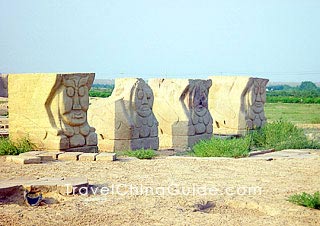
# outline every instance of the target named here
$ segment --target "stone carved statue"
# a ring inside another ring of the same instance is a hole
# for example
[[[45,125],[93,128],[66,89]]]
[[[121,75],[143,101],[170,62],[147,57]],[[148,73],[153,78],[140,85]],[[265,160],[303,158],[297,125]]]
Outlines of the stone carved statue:
[[[208,110],[208,93],[211,86],[211,81],[195,80],[187,86],[185,90],[182,94],[180,100],[187,113],[189,111],[190,116],[189,123],[189,135],[203,134],[206,133],[211,134],[213,130],[212,123],[212,118]],[[185,106],[185,102],[188,102],[188,110]]]
[[[8,96],[8,75],[6,74],[0,74],[0,97],[4,97],[7,98]]]
[[[154,111],[159,123],[159,130],[160,148],[181,148],[183,149],[191,146],[201,139],[211,139],[213,129],[212,124],[212,118],[208,109],[208,94],[211,84],[210,80],[166,79],[152,79],[148,82],[154,92],[155,98]]]
[[[153,93],[149,86],[141,79],[138,79],[137,83],[134,86],[134,91],[133,89],[134,97],[134,101],[131,97],[130,103],[134,105],[131,108],[131,117],[133,120],[133,134],[132,138],[134,139],[138,138],[157,137],[158,135],[158,123],[152,111],[153,104],[154,100]]]
[[[266,79],[258,78],[254,78],[250,80],[250,84],[248,84],[248,90],[246,94],[247,98],[247,109],[246,120],[248,129],[253,129],[258,128],[262,126],[266,123],[266,119],[264,111],[264,105],[266,102],[266,86],[268,82],[268,80]]]
[[[16,139],[27,136],[35,143],[38,149],[55,150],[72,151],[97,152],[97,136],[93,127],[90,127],[87,121],[87,112],[89,105],[89,97],[88,92],[94,80],[94,73],[71,73],[69,74],[10,74],[9,79],[9,86],[10,130],[10,137]]]
[[[89,90],[93,82],[94,77],[84,74],[64,74],[59,77],[51,92],[51,94],[46,102],[46,106],[48,115],[52,115],[51,109],[51,105],[54,98],[57,98],[59,111],[57,121],[52,123],[53,127],[59,125],[59,129],[58,134],[61,138],[61,147],[64,149],[81,147],[86,146],[97,146],[97,136],[94,128],[89,126],[87,122],[87,111],[89,107]]]
[[[249,130],[261,127],[266,123],[266,118],[264,112],[264,105],[266,101],[266,84],[269,83],[267,79],[247,77],[243,76],[212,76],[208,78],[212,79],[212,86],[210,90],[209,101],[209,109],[214,121],[214,133],[218,134],[235,135],[244,135]]]
[[[115,79],[115,88],[112,94],[109,98],[102,98],[98,100],[92,100],[90,108],[90,114],[89,121],[97,130],[99,142],[99,149],[103,151],[126,150],[134,150],[144,148],[158,149],[159,144],[158,133],[158,123],[153,113],[153,104],[154,100],[153,93],[149,86],[142,79],[130,78]]]

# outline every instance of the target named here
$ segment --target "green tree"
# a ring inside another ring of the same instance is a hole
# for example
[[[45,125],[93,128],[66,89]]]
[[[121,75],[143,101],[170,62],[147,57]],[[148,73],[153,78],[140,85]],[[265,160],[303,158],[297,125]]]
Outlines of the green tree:
[[[316,84],[312,83],[314,82],[309,81],[305,81],[301,83],[299,87],[301,90],[317,90],[317,88]]]

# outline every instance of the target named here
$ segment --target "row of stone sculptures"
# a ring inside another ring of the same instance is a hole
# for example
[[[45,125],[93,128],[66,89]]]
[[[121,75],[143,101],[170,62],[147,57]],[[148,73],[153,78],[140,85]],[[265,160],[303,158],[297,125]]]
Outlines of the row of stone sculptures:
[[[266,89],[267,79],[247,77],[213,76],[207,80],[193,79],[150,79],[147,84],[143,79],[129,78],[116,79],[112,95],[108,98],[92,99],[89,104],[89,91],[93,83],[94,73],[72,73],[70,74],[9,74],[8,81],[9,119],[9,135],[11,139],[27,137],[40,149],[92,152],[103,151],[109,151],[147,148],[156,149],[172,148],[184,149],[203,139],[210,139],[213,133],[218,134],[243,134],[249,130],[261,127],[266,121],[264,113],[264,104],[266,100]]]

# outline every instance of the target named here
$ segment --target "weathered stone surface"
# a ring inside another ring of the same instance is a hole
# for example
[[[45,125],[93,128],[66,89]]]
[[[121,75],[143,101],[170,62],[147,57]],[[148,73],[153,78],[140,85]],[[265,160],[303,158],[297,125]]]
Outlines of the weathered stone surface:
[[[77,194],[81,188],[88,188],[88,182],[87,178],[81,177],[69,178],[59,177],[55,178],[47,177],[37,179],[33,178],[20,178],[0,180],[0,198],[5,198],[11,195],[20,194],[21,188],[26,189],[30,192],[40,192],[42,193],[55,192],[59,193],[63,195],[68,195]]]
[[[270,159],[281,159],[285,158],[290,159],[300,159],[313,158],[318,159],[320,158],[320,154],[307,149],[308,150],[296,150],[288,149],[286,150],[272,152],[256,155],[250,156],[250,160],[251,158],[258,159],[265,159],[263,160]]]
[[[80,155],[84,153],[80,152],[65,152],[65,153],[58,155],[58,160],[71,161],[76,161],[78,160]]]
[[[49,151],[51,152],[45,151],[29,151],[31,152],[27,152],[19,154],[19,156],[33,156],[40,157],[41,161],[42,162],[47,161],[51,161],[56,160],[58,155],[63,153],[65,152],[55,152]]]
[[[264,112],[264,105],[266,101],[266,86],[269,80],[268,79],[239,76],[211,76],[208,78],[212,80],[212,84],[209,95],[209,109],[214,121],[213,125],[215,134],[245,134],[249,130],[261,127],[266,123],[266,118]]]
[[[19,193],[22,187],[21,185],[13,184],[1,181],[0,182],[0,199],[4,199],[15,194]]]
[[[27,189],[32,192],[40,192],[44,193],[51,192],[55,192],[59,193],[63,195],[77,194],[80,188],[83,187],[85,188],[88,187],[88,182],[87,178],[66,178],[60,177],[56,178],[44,177],[46,178],[42,178],[34,180],[27,181],[23,183],[23,187]]]
[[[0,97],[8,97],[8,75],[6,74],[0,74]]]
[[[75,73],[71,74],[9,74],[9,98],[10,118],[9,122],[10,128],[10,138],[14,140],[24,137],[28,137],[36,146],[39,150],[43,149],[57,151],[72,151],[76,148],[88,149],[90,151],[97,149],[97,139],[94,128],[89,126],[87,122],[87,112],[89,105],[89,99],[88,92],[93,82],[94,77],[93,73]]]
[[[59,155],[64,153],[66,152],[59,152],[49,151],[51,152],[47,152],[43,155],[47,156],[51,156],[53,160],[57,160]],[[41,158],[41,153],[40,156]]]
[[[96,155],[97,157],[98,153],[84,153],[79,156],[79,161],[95,161],[96,159]]]
[[[41,158],[36,156],[7,156],[6,159],[6,161],[22,164],[39,164],[41,162]]]
[[[144,148],[158,149],[158,123],[152,111],[154,97],[151,89],[142,79],[132,78],[115,79],[115,89],[110,97],[92,101],[88,114],[88,122],[95,127],[97,131],[100,151],[112,152],[116,150],[132,150]]]
[[[149,79],[149,84],[153,91],[155,100],[153,110],[159,123],[159,144],[160,148],[167,148],[184,149],[191,146],[200,139],[210,139],[212,135],[212,118],[208,109],[208,94],[211,84],[210,80],[177,79],[176,79]]]
[[[54,160],[58,159],[58,155],[65,153],[66,152],[62,152],[58,151],[60,152],[48,151],[29,151],[31,152],[27,152],[19,154],[21,156],[37,156],[41,158],[41,161],[48,161],[50,159]],[[48,160],[45,160],[46,159]]]
[[[45,154],[49,152],[46,151],[30,151],[28,152],[20,153],[19,156],[38,156],[40,154]]]
[[[96,161],[115,161],[116,159],[116,153],[109,153],[103,152],[99,154],[96,157]]]

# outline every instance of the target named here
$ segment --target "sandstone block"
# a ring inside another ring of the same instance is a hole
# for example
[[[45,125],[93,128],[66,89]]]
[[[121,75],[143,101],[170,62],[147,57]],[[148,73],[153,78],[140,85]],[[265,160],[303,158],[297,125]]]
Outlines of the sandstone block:
[[[96,161],[115,161],[116,159],[116,153],[111,153],[103,152],[99,154],[96,157]]]
[[[41,162],[41,158],[36,156],[7,156],[6,159],[6,161],[8,161],[21,164],[39,164]]]
[[[211,80],[183,79],[149,79],[149,84],[154,93],[154,103],[153,110],[159,123],[159,145],[161,149],[171,148],[178,149],[184,149],[188,147],[192,147],[199,139],[209,139],[212,135],[212,118],[208,108],[208,97],[209,89],[211,86]]]
[[[96,159],[96,155],[97,157],[98,153],[84,153],[79,156],[79,161],[95,161]]]
[[[57,159],[57,155],[64,153],[65,152],[53,152],[49,151],[51,152],[45,151],[29,151],[31,152],[27,152],[19,154],[19,156],[35,156],[40,157],[41,161],[41,162],[48,161],[52,161]]]
[[[94,73],[53,74],[10,74],[8,84],[9,96],[8,101],[10,112],[10,118],[9,122],[10,132],[10,139],[15,140],[21,138],[28,137],[38,150],[62,151],[75,151],[75,149],[80,148],[84,151],[90,151],[97,150],[97,139],[95,129],[87,124],[87,111],[89,107],[89,97],[88,92],[94,80]]]
[[[264,111],[264,105],[266,101],[266,86],[269,80],[268,79],[239,76],[211,76],[208,78],[212,80],[212,84],[209,95],[209,109],[214,121],[213,125],[215,134],[224,134],[229,135],[246,134],[248,130],[250,130],[261,127],[266,123],[266,119]]]
[[[4,199],[15,194],[19,193],[22,188],[22,186],[17,184],[8,184],[5,180],[4,182],[0,181],[0,199]]]
[[[142,79],[130,78],[115,79],[115,89],[110,97],[92,101],[90,108],[88,111],[88,122],[95,127],[98,135],[99,151],[112,152],[116,150],[132,150],[146,148],[158,149],[158,122],[152,110],[154,97],[151,88]]]
[[[8,188],[12,189],[16,187],[21,187],[21,186],[31,192],[39,192],[44,193],[53,192],[57,192],[63,195],[77,194],[81,188],[88,188],[88,182],[87,178],[81,177],[74,177],[69,178],[59,177],[54,178],[48,177],[36,179],[32,178],[21,178],[6,180],[0,182],[0,191],[1,187]]]
[[[84,153],[80,152],[65,152],[65,153],[58,155],[58,160],[69,161],[75,161],[79,160],[79,156]]]

